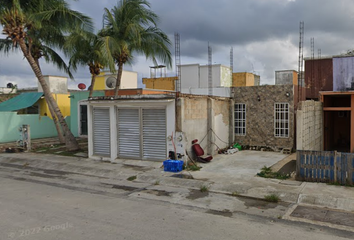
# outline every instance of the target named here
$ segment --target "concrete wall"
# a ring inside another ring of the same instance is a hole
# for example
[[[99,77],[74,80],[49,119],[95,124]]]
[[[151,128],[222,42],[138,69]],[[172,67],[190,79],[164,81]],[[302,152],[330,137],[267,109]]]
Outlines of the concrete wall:
[[[233,73],[232,80],[232,86],[235,87],[254,86],[256,86],[260,84],[260,76],[256,75],[252,74],[254,73],[242,72],[236,72],[238,73]]]
[[[1,121],[0,128],[0,141],[1,143],[5,142],[9,142],[16,141],[20,139],[20,134],[18,128],[24,124],[30,125],[31,139],[50,137],[54,137],[58,135],[57,134],[53,121],[48,117],[42,117],[37,114],[19,115],[15,112],[0,112],[0,117]],[[66,118],[66,120],[70,127],[70,117]]]
[[[181,116],[181,123],[179,127],[186,137],[186,150],[191,154],[191,140],[198,139],[201,146],[206,153],[216,154],[219,147],[220,148],[224,148],[229,146],[230,114],[230,99],[224,98],[209,98],[205,96],[199,96],[187,95],[180,98],[179,109]],[[208,101],[211,103],[211,130],[208,132]],[[208,133],[210,134],[212,142],[211,149],[208,149]]]
[[[71,115],[70,110],[70,101],[69,96],[71,96],[67,93],[65,94],[53,94],[53,96],[58,105],[59,108],[64,117],[70,116]],[[41,99],[40,98],[38,102],[39,106],[39,112],[40,116],[47,116],[51,118],[52,118],[48,105],[44,98]]]
[[[143,78],[142,81],[146,88],[149,89],[157,89],[164,90],[175,91],[175,82],[177,79],[177,77],[160,77],[158,78]]]
[[[46,75],[48,76],[44,76],[44,78],[50,90],[50,92],[57,94],[67,94],[68,92],[68,85],[67,81],[68,81],[67,77],[55,76],[50,76]],[[43,92],[43,90],[39,82],[38,83],[38,92]]]
[[[297,111],[297,150],[302,150],[323,151],[323,118],[322,103],[315,101],[304,101],[299,103],[299,107]]]
[[[298,85],[297,80],[297,72],[293,70],[286,70],[282,71],[275,71],[275,85],[289,85],[293,84],[294,85]]]
[[[70,94],[70,108],[71,116],[70,121],[71,131],[75,137],[79,137],[79,118],[80,120],[79,113],[79,108],[80,102],[84,101],[82,100],[87,100],[89,95],[89,91],[81,91],[79,92],[74,92]],[[94,97],[99,96],[103,96],[105,95],[104,91],[94,91],[93,94]],[[87,105],[87,103],[84,104]]]
[[[123,70],[122,76],[120,89],[126,89],[137,88],[138,84],[137,81],[137,72],[127,71]],[[110,77],[112,77],[116,78],[117,76],[117,74],[113,74],[109,72],[101,72],[101,74],[100,75],[96,77],[94,88],[94,90],[100,90],[111,89],[107,87],[106,86],[106,79]]]
[[[333,91],[346,91],[350,90],[350,91],[354,90],[354,57],[337,57],[333,58]]]
[[[208,86],[209,66],[207,65],[200,66],[199,64],[192,64],[188,65],[180,65],[181,71],[181,89],[196,88],[207,88]],[[229,67],[218,64],[214,64],[212,67],[212,87],[231,87],[231,70]]]
[[[241,87],[235,88],[235,95],[234,99],[235,103],[242,103],[246,104],[246,136],[235,136],[234,141],[242,145],[278,148],[294,148],[294,89],[293,85],[267,85],[265,86]],[[289,103],[289,137],[285,138],[275,137],[274,128],[274,119],[275,111],[274,109],[275,103]],[[285,96],[288,92],[289,96]],[[234,127],[234,119],[232,124]]]
[[[182,65],[180,66],[181,74],[181,88],[187,88],[200,87],[200,79],[199,64],[191,64],[189,65]]]
[[[212,96],[223,97],[231,97],[231,88],[225,87],[214,87],[212,90]],[[209,95],[209,89],[207,88],[186,88],[188,89],[183,88],[182,90],[181,88],[181,92],[185,94],[204,95]]]

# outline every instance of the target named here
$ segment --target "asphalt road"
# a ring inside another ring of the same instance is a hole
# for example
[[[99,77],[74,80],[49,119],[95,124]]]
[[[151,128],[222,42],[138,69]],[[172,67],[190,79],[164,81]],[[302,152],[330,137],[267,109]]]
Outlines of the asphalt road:
[[[167,202],[138,198],[127,195],[108,196],[104,194],[94,194],[76,189],[70,189],[32,182],[27,182],[4,177],[0,177],[0,239],[53,240],[108,240],[125,239],[144,240],[171,239],[186,240],[230,239],[237,240],[256,239],[267,240],[280,239],[284,240],[293,239],[319,239],[323,240],[344,239],[353,239],[353,233],[307,224],[250,215],[242,213],[233,213],[226,216],[194,207],[184,206]]]

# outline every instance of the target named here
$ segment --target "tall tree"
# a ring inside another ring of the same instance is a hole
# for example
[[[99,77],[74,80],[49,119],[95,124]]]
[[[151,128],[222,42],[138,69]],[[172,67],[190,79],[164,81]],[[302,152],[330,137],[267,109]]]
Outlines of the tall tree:
[[[104,50],[103,39],[94,33],[85,31],[81,29],[77,29],[77,30],[68,36],[65,43],[64,48],[65,53],[70,57],[69,67],[76,71],[79,66],[88,66],[91,76],[91,84],[90,88],[89,97],[92,97],[96,76],[98,76],[106,64],[109,58]]]
[[[78,149],[79,145],[70,130],[56,102],[53,97],[41,71],[38,61],[39,57],[34,55],[35,51],[31,50],[40,44],[35,41],[45,41],[43,36],[43,39],[36,38],[36,34],[47,29],[54,27],[57,32],[63,35],[67,34],[74,27],[80,26],[84,28],[92,29],[92,24],[89,18],[78,12],[71,10],[64,0],[14,0],[12,1],[2,1],[3,4],[0,8],[0,22],[3,27],[3,34],[7,35],[7,39],[11,40],[14,47],[18,46],[21,50],[42,87],[46,100],[49,106],[54,112],[62,128],[65,138],[67,150],[73,151]],[[49,31],[47,31],[47,39],[50,39]]]
[[[151,59],[157,66],[157,58],[170,67],[172,64],[171,53],[169,49],[171,43],[167,36],[162,30],[157,27],[158,17],[154,12],[150,10],[150,5],[148,1],[144,0],[121,0],[113,9],[109,10],[105,7],[104,22],[104,27],[99,34],[105,38],[106,50],[117,65],[118,69],[115,91],[115,97],[117,97],[121,81],[124,63],[132,63],[134,53],[145,55],[147,59]],[[115,72],[114,64],[110,61],[110,66],[111,71]]]

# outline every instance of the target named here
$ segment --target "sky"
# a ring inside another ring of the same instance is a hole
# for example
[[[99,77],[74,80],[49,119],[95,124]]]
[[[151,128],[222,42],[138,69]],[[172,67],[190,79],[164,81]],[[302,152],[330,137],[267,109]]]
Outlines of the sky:
[[[181,64],[191,64],[198,63],[202,65],[208,64],[208,43],[212,49],[212,63],[230,66],[230,49],[233,48],[234,72],[250,72],[260,75],[262,84],[274,84],[276,70],[298,70],[299,46],[299,22],[304,21],[304,57],[311,57],[311,37],[315,40],[314,55],[318,57],[318,50],[321,49],[321,56],[341,55],[354,48],[354,1],[350,0],[212,0],[149,0],[152,9],[160,18],[158,25],[169,37],[172,43],[171,50],[174,60],[174,33],[178,32],[180,36],[180,42]],[[11,53],[7,55],[0,53],[0,87],[4,87],[10,82],[17,84],[19,88],[36,87],[37,81],[27,62],[20,53]],[[94,20],[96,32],[102,27],[102,18],[105,8],[111,9],[118,2],[114,0],[81,0],[75,1],[67,0],[71,7],[89,16]],[[131,66],[125,66],[125,69],[138,72],[138,77],[149,77],[150,72],[149,67],[153,65],[151,61],[146,61],[144,56],[135,55],[135,63]],[[89,86],[90,76],[88,69],[83,67],[74,73],[75,81],[69,81],[69,87],[76,90],[79,83],[84,83]],[[65,76],[65,73],[59,71],[53,66],[42,61],[41,65],[43,74]],[[168,70],[169,74],[173,75],[175,71],[174,67]],[[0,38],[5,38],[3,34]]]

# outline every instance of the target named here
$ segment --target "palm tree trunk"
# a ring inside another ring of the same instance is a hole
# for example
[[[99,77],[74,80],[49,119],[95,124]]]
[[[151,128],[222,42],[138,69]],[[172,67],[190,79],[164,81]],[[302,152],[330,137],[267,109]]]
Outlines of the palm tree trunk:
[[[63,134],[60,126],[54,111],[52,105],[45,99],[46,101],[50,112],[56,129],[58,134],[59,142],[63,144],[64,142],[65,144],[65,138]],[[35,61],[40,71],[41,71],[41,69],[39,63],[39,59],[35,58],[34,59]]]
[[[53,110],[58,119],[59,122],[62,127],[65,137],[66,149],[69,151],[74,151],[79,149],[79,146],[75,138],[71,132],[56,102],[53,97],[47,84],[42,74],[40,69],[33,58],[28,49],[24,40],[22,38],[18,43],[24,55],[32,69],[34,73],[42,87],[46,100],[53,108]]]
[[[96,75],[94,74],[92,74],[91,83],[91,85],[89,93],[89,97],[92,97],[93,93],[94,86],[96,78]]]
[[[123,64],[122,62],[118,62],[118,68],[117,79],[116,84],[115,93],[114,97],[117,98],[118,96],[118,94],[121,82],[123,68]]]
[[[58,134],[58,136],[60,143],[65,143],[65,138],[63,134],[57,118],[54,111],[52,105],[47,102],[47,98],[46,101],[48,105],[52,118]]]

